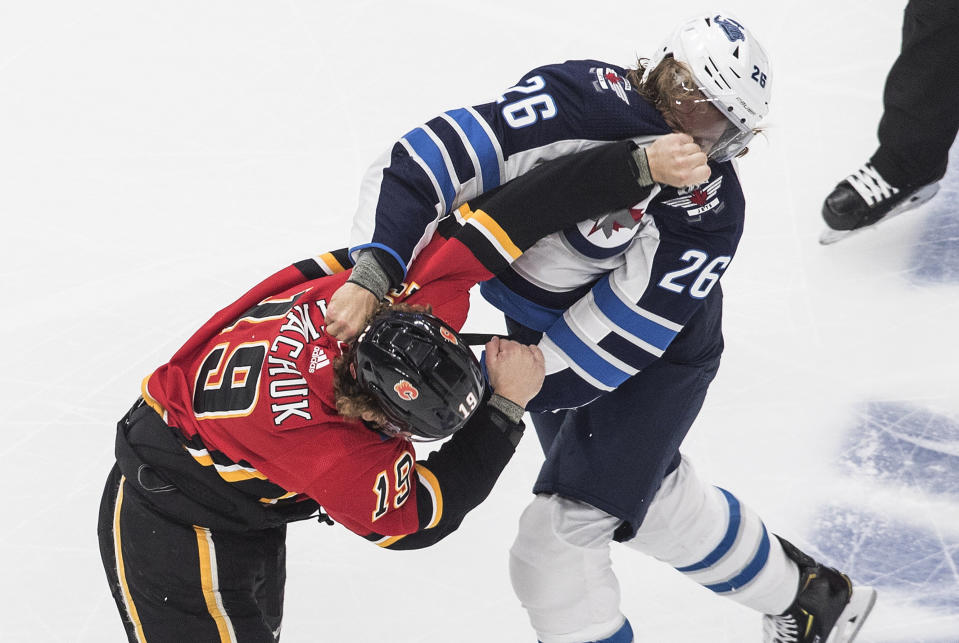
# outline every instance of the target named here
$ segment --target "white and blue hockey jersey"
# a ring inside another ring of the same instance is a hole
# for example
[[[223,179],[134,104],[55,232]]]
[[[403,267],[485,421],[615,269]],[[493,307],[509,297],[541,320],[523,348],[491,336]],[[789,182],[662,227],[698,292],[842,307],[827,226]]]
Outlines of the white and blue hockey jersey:
[[[641,203],[583,222],[542,239],[495,279],[482,285],[483,296],[512,319],[544,334],[540,344],[547,358],[547,378],[542,391],[528,407],[531,411],[578,407],[612,389],[662,356],[716,285],[733,257],[743,229],[744,202],[733,163],[711,164],[712,176],[704,185],[681,189],[659,186]],[[354,251],[371,246],[387,253],[396,263],[387,269],[398,282],[416,253],[427,244],[441,219],[466,202],[475,210],[482,207],[485,194],[543,162],[611,141],[631,139],[642,145],[670,131],[660,113],[631,88],[624,69],[591,59],[546,66],[532,70],[492,103],[447,112],[408,132],[367,175],[354,225]]]

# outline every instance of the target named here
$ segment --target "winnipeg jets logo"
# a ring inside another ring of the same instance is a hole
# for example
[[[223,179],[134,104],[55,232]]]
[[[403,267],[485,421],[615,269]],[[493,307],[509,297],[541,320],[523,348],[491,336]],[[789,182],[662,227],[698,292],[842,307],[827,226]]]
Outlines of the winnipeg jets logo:
[[[695,217],[722,205],[716,195],[721,186],[723,177],[719,176],[718,178],[704,186],[698,186],[679,191],[681,195],[677,198],[665,200],[663,204],[674,207],[683,208],[689,217]],[[718,207],[717,212],[724,208]]]
[[[453,332],[444,327],[440,327],[440,333],[443,338],[456,346],[458,344],[458,340]]]
[[[396,393],[401,399],[409,401],[415,400],[419,395],[418,390],[411,383],[404,379],[395,384],[393,388]]]
[[[592,67],[589,72],[595,76],[593,83],[594,89],[598,92],[612,90],[618,98],[628,104],[629,100],[628,92],[632,89],[631,85],[627,79],[611,68]]]
[[[722,28],[726,36],[730,42],[745,41],[744,27],[736,21],[730,18],[726,18],[717,14],[713,20],[713,21]]]
[[[604,217],[596,219],[592,228],[586,236],[590,236],[598,231],[602,231],[607,239],[611,237],[613,233],[623,229],[632,229],[639,223],[645,213],[642,208],[631,208],[630,209],[607,215]]]

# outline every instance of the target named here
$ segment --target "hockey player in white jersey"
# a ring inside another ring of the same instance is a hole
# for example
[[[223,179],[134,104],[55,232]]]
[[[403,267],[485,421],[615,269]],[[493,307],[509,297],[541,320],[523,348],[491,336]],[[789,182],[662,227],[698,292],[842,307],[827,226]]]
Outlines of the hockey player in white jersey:
[[[511,580],[541,643],[630,643],[634,633],[620,606],[619,586],[610,564],[610,544],[615,541],[670,564],[692,580],[764,614],[764,640],[770,643],[847,643],[854,638],[876,598],[873,589],[856,586],[842,573],[820,564],[783,539],[769,534],[759,517],[730,492],[704,483],[678,449],[702,405],[722,352],[720,279],[735,255],[743,229],[745,204],[733,159],[744,154],[768,108],[772,75],[765,51],[738,20],[714,12],[683,23],[649,61],[632,70],[595,60],[573,61],[533,69],[491,103],[446,112],[405,134],[368,173],[354,225],[354,277],[330,301],[327,318],[331,331],[348,338],[380,296],[402,283],[407,266],[439,226],[461,225],[482,214],[487,199],[526,198],[535,203],[541,194],[512,195],[508,182],[541,163],[611,141],[633,139],[640,147],[636,165],[649,190],[647,198],[544,238],[481,289],[485,298],[505,313],[509,332],[524,343],[538,343],[546,358],[547,378],[539,395],[528,404],[546,458],[510,556]],[[708,157],[708,173],[696,186],[657,176],[653,142],[673,132],[686,132]]]

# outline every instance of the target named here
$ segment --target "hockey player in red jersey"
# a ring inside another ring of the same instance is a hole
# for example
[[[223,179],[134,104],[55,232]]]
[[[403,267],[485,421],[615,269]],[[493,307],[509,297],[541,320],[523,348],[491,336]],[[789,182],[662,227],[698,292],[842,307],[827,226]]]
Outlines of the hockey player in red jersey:
[[[537,239],[595,211],[599,213],[641,199],[650,189],[637,181],[636,146],[627,141],[576,155],[528,175],[475,212],[465,205],[452,222],[425,247],[391,300],[409,307],[387,307],[374,315],[359,338],[344,345],[326,332],[325,321],[328,298],[351,276],[349,254],[343,249],[281,269],[212,317],[166,362],[143,380],[140,398],[117,425],[115,465],[104,489],[98,528],[102,561],[130,641],[276,641],[282,619],[286,523],[315,516],[337,522],[384,548],[401,549],[428,547],[458,528],[465,514],[485,499],[521,437],[524,406],[541,388],[544,370],[540,349],[497,338],[486,344],[485,375],[457,332],[467,315],[469,287],[501,271]],[[417,461],[411,438],[435,439],[453,436],[425,460]],[[531,219],[521,194],[537,193],[552,214]],[[559,212],[556,207],[582,199],[590,205]],[[583,184],[562,184],[557,177],[580,175]],[[433,315],[416,306],[431,305]]]

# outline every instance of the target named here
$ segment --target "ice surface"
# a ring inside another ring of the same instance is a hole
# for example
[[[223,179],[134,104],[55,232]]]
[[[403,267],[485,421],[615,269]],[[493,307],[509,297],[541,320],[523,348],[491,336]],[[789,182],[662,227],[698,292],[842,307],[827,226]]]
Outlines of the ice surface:
[[[0,6],[0,273],[4,349],[0,412],[4,513],[0,640],[20,643],[121,641],[124,637],[99,563],[94,526],[103,481],[112,461],[113,424],[137,395],[140,378],[166,359],[199,323],[273,269],[345,243],[363,169],[394,139],[439,111],[491,99],[535,65],[585,56],[626,64],[655,48],[674,24],[713,3],[553,2],[362,1],[2,0]],[[959,487],[956,445],[959,422],[959,261],[956,162],[937,197],[920,209],[827,249],[818,245],[820,203],[832,186],[873,152],[884,77],[898,50],[903,2],[770,2],[731,0],[725,5],[759,34],[774,61],[773,102],[766,135],[740,164],[749,210],[742,246],[726,277],[725,362],[684,448],[703,474],[758,510],[769,528],[880,588],[879,600],[861,642],[959,642]],[[421,553],[383,552],[342,529],[302,523],[291,528],[284,641],[509,643],[535,640],[507,581],[507,552],[541,458],[535,439],[527,439],[489,500],[446,543]],[[759,641],[759,617],[635,553],[617,549],[613,556],[638,641],[662,643]],[[499,330],[501,318],[478,300],[468,330]]]

